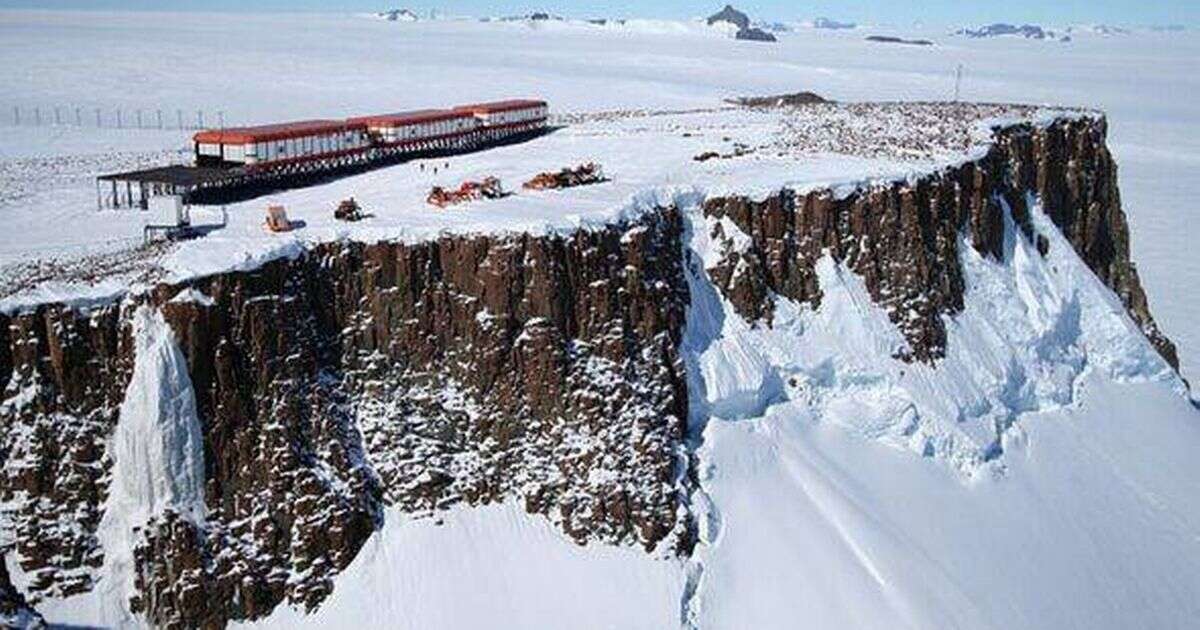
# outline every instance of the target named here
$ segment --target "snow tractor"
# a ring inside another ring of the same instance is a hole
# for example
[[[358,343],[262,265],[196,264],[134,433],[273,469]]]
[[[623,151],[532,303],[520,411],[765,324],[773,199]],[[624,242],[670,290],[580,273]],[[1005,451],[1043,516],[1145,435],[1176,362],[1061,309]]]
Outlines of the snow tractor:
[[[350,222],[355,222],[367,218],[367,215],[363,213],[361,207],[353,197],[340,201],[334,213],[335,219]]]
[[[590,162],[573,168],[564,168],[557,172],[542,172],[523,184],[524,189],[535,190],[560,189],[599,183],[609,180],[604,176],[602,167],[594,162]]]
[[[505,196],[499,178],[490,176],[481,181],[467,181],[462,183],[458,189],[448,190],[439,186],[433,187],[427,198],[428,203],[441,208],[483,198],[494,199]]]

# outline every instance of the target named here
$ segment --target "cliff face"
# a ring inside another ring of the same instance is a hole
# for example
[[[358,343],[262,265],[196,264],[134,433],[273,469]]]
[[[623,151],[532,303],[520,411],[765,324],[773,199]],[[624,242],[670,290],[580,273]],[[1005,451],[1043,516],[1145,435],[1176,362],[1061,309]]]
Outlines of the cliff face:
[[[30,607],[22,594],[15,588],[11,582],[4,557],[0,556],[0,626],[11,628],[45,628],[44,620],[34,609]]]
[[[1166,361],[1178,370],[1176,349],[1155,324],[1134,265],[1130,259],[1128,227],[1120,203],[1115,164],[1105,144],[1104,120],[1060,121],[1044,128],[1020,125],[998,130],[996,144],[983,158],[910,182],[895,183],[838,197],[826,190],[800,194],[786,190],[759,202],[734,197],[709,200],[703,210],[713,226],[713,236],[723,243],[724,257],[709,271],[718,287],[744,318],[770,325],[775,294],[818,307],[821,297],[814,266],[826,252],[862,276],[868,291],[908,340],[911,352],[901,358],[932,362],[944,355],[946,335],[942,317],[962,310],[964,289],[958,249],[962,232],[977,251],[998,260],[1003,256],[1006,210],[1025,238],[1035,239],[1043,255],[1048,244],[1034,234],[1030,221],[1030,194],[1040,201],[1041,207],[1095,274],[1120,297],[1132,317]]]
[[[109,445],[134,368],[132,312],[147,305],[161,311],[187,364],[195,415],[203,440],[205,514],[201,519],[167,510],[152,516],[133,537],[132,609],[159,626],[221,626],[228,620],[261,617],[283,602],[317,607],[390,507],[420,517],[457,503],[477,505],[516,497],[577,541],[635,545],[657,553],[689,554],[695,537],[687,506],[691,474],[684,437],[689,395],[679,354],[688,302],[683,235],[688,218],[669,208],[627,223],[567,235],[449,236],[420,244],[334,242],[248,272],[229,272],[84,312],[56,304],[0,319],[0,461],[0,506],[14,542],[0,551],[17,554],[33,601],[91,590],[106,561],[100,526],[115,464]],[[964,283],[957,249],[964,232],[976,250],[1002,256],[1006,205],[1026,238],[1034,238],[1026,193],[1033,193],[1092,270],[1114,290],[1163,356],[1174,364],[1174,349],[1154,325],[1128,252],[1128,235],[1102,121],[1083,120],[1003,129],[986,157],[921,179],[836,198],[830,192],[780,193],[759,203],[739,198],[710,199],[701,212],[725,250],[709,275],[746,318],[770,325],[774,295],[820,304],[814,264],[826,251],[862,276],[869,291],[911,343],[907,360],[937,361],[947,343],[941,317],[963,309]]]
[[[3,472],[0,476],[0,504],[11,525],[11,536],[22,567],[31,574],[31,589],[42,596],[62,597],[91,589],[91,574],[104,560],[94,533],[102,515],[111,461],[105,457],[106,441],[117,421],[117,413],[133,366],[128,326],[118,305],[83,312],[52,304],[12,318],[0,316],[0,339],[6,340],[0,353],[0,384],[4,384],[4,400],[0,407],[0,456],[3,460]]]
[[[481,504],[517,496],[580,543],[591,540],[686,552],[691,536],[682,502],[686,393],[677,351],[687,300],[681,265],[681,217],[669,209],[639,223],[566,236],[452,237],[417,245],[348,243],[324,245],[295,260],[279,260],[253,272],[219,275],[185,287],[163,287],[143,300],[160,307],[185,357],[204,442],[206,519],[198,523],[169,510],[152,518],[136,540],[133,609],[162,626],[222,625],[226,619],[259,617],[284,600],[315,607],[376,526],[385,505],[422,515],[458,502]],[[4,321],[10,398],[2,417],[6,460],[1,488],[12,510],[22,568],[36,577],[30,591],[37,598],[87,591],[105,559],[97,531],[113,463],[104,443],[115,425],[132,366],[129,304],[83,313],[51,306]]]

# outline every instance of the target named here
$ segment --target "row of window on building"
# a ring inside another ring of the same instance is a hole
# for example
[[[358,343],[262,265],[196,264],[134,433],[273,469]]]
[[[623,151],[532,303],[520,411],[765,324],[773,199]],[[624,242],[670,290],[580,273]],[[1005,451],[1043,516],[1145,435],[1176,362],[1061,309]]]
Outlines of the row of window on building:
[[[199,156],[214,157],[227,162],[254,163],[262,161],[273,161],[336,153],[369,147],[370,141],[362,131],[356,130],[338,133],[313,135],[246,143],[197,143],[197,152]]]
[[[548,114],[548,105],[543,101],[518,100],[459,107],[451,110],[425,110],[343,120],[317,120],[230,129],[208,130],[197,133],[194,138],[197,165],[256,164],[326,156],[366,149],[379,143],[394,144],[466,134],[481,128],[496,127],[512,128],[517,131],[544,123]]]

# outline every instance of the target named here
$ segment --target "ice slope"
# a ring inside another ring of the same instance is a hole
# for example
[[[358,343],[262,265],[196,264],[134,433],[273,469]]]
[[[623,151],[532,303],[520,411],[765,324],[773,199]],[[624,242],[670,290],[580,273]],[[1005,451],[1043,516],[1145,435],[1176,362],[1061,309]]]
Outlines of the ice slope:
[[[1200,414],[1186,398],[1182,384],[1143,339],[1114,296],[1094,278],[1034,203],[1034,228],[1052,241],[1044,260],[1008,219],[1004,261],[983,260],[965,241],[961,247],[967,287],[964,312],[949,318],[947,356],[935,369],[890,358],[904,342],[854,274],[827,258],[817,267],[824,298],[816,311],[780,299],[773,329],[749,326],[714,290],[703,269],[713,262],[708,220],[692,215],[690,281],[693,300],[684,346],[703,499],[703,538],[693,568],[702,578],[688,605],[694,627],[931,628],[1189,628],[1200,610],[1200,505],[1194,481],[1199,473]]]
[[[133,373],[121,408],[120,419],[110,441],[114,466],[106,517],[131,519],[135,524],[168,508],[197,520],[204,515],[203,487],[204,481],[203,440],[186,360],[162,314],[156,308],[140,306],[134,317],[135,360]]]
[[[710,422],[704,437],[705,488],[719,509],[719,530],[700,556],[705,571],[697,605],[701,628],[1039,628],[1054,629],[1194,628],[1200,613],[1200,496],[1195,491],[1200,423],[1193,408],[1167,389],[1151,384],[1115,384],[1095,374],[1086,378],[1082,405],[1023,417],[1024,441],[1007,450],[1007,475],[966,484],[950,483],[941,469],[914,455],[857,437],[802,410],[783,406],[753,420]]]
[[[823,297],[817,312],[779,297],[774,326],[750,325],[732,312],[699,269],[715,266],[719,254],[709,237],[716,220],[696,217],[690,231],[697,262],[691,282],[692,313],[684,348],[693,358],[693,396],[706,414],[727,418],[759,417],[768,406],[789,400],[862,437],[889,442],[918,454],[943,460],[963,476],[1002,472],[1005,444],[1022,414],[1073,404],[1080,375],[1094,370],[1113,380],[1153,380],[1184,394],[1184,386],[1139,333],[1114,295],[1092,275],[1031,195],[1029,200],[1034,228],[1050,242],[1050,252],[1044,259],[1006,215],[1004,263],[984,258],[963,237],[959,247],[966,285],[965,310],[947,321],[947,357],[934,366],[893,359],[907,344],[883,310],[875,305],[859,277],[826,257],[816,267]],[[728,219],[720,219],[722,233],[746,239]]]
[[[385,628],[406,629],[445,628],[598,628],[659,629],[679,626],[679,595],[683,590],[684,570],[680,560],[651,558],[638,549],[597,546],[581,547],[563,537],[540,517],[527,514],[519,505],[510,503],[479,508],[455,508],[434,519],[413,520],[395,511],[386,511],[384,527],[372,537],[350,566],[338,576],[334,592],[316,613],[310,615],[281,605],[266,621],[233,627],[274,628]]]

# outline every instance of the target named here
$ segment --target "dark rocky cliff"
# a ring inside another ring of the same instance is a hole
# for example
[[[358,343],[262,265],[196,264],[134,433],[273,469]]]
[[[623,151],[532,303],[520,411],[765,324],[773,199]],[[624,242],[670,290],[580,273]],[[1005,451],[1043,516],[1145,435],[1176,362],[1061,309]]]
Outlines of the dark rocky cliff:
[[[260,617],[282,601],[315,607],[379,522],[384,505],[423,515],[459,502],[476,505],[518,496],[530,512],[545,515],[575,539],[687,552],[691,533],[682,506],[686,393],[677,351],[688,301],[681,262],[682,219],[669,209],[635,224],[559,236],[449,237],[417,245],[340,243],[321,246],[294,260],[278,260],[252,272],[218,275],[184,287],[164,286],[137,301],[160,307],[187,360],[204,438],[207,520],[200,526],[169,511],[147,524],[138,540],[135,609],[163,626],[222,626],[226,619]],[[52,305],[3,320],[6,398],[14,395],[0,416],[4,431],[2,497],[11,506],[21,566],[37,577],[31,589],[35,599],[87,591],[104,559],[97,531],[112,465],[104,440],[112,432],[133,366],[129,318],[138,304],[131,301],[87,312]],[[183,290],[202,299],[173,300]]]
[[[230,272],[86,311],[53,304],[0,319],[0,462],[0,503],[16,543],[4,548],[32,578],[31,600],[88,591],[105,559],[97,533],[113,465],[107,448],[133,368],[132,311],[147,305],[161,309],[186,358],[204,440],[206,518],[200,524],[169,511],[156,517],[137,534],[134,608],[160,627],[223,626],[227,620],[261,617],[284,601],[310,608],[319,605],[389,508],[424,516],[457,503],[476,505],[515,497],[579,542],[630,544],[660,553],[689,554],[694,537],[687,507],[691,479],[684,437],[688,395],[679,353],[688,302],[683,235],[687,218],[669,207],[633,222],[564,236],[449,236],[420,244],[334,242],[248,272]],[[1000,256],[1006,203],[1027,238],[1032,238],[1025,192],[1032,191],[1089,266],[1121,299],[1163,356],[1174,364],[1174,348],[1155,326],[1134,268],[1103,121],[1084,119],[1041,128],[1010,126],[984,158],[919,179],[836,198],[829,192],[781,193],[759,203],[737,198],[709,199],[702,211],[711,218],[727,218],[750,238],[748,248],[728,247],[723,261],[710,270],[713,280],[744,316],[769,326],[775,294],[815,304],[822,298],[813,267],[826,248],[857,273],[911,343],[911,360],[936,361],[946,348],[941,316],[962,309],[964,288],[957,247],[963,231],[978,251]]]
[[[1028,192],[1038,196],[1046,213],[1094,273],[1121,298],[1127,310],[1165,360],[1178,370],[1175,347],[1156,326],[1130,254],[1128,225],[1120,204],[1116,166],[1105,144],[1105,120],[1083,119],[1040,127],[1017,125],[998,131],[996,143],[984,157],[916,180],[875,187],[840,198],[825,190],[802,194],[785,190],[760,202],[738,197],[711,199],[703,210],[709,218],[727,218],[752,241],[749,247],[737,247],[717,224],[715,236],[725,243],[724,259],[710,272],[716,285],[746,319],[770,324],[774,294],[818,306],[822,297],[814,266],[826,251],[863,277],[866,287],[909,341],[913,359],[932,362],[944,355],[946,338],[942,317],[963,309],[964,285],[958,253],[959,233],[966,233],[974,249],[999,260],[1004,242],[1004,214],[1006,205],[1025,238],[1037,239],[1029,221]],[[1038,238],[1038,248],[1045,253],[1046,241]]]
[[[11,582],[4,557],[0,555],[0,627],[29,629],[45,627],[44,619],[32,608],[28,604],[21,592],[15,588]]]
[[[91,589],[91,573],[102,565],[102,555],[94,533],[101,518],[111,463],[105,455],[105,442],[113,430],[132,368],[132,350],[129,325],[116,305],[85,311],[49,304],[15,317],[0,316],[0,365],[0,384],[6,385],[0,410],[0,459],[4,464],[0,483],[0,502],[10,523],[21,567],[32,574],[31,588],[37,596],[66,596]]]

